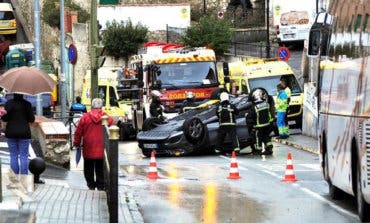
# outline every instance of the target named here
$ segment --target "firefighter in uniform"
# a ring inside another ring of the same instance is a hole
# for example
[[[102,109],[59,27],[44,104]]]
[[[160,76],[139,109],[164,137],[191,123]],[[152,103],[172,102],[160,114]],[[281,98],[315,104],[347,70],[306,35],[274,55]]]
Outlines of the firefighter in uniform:
[[[164,108],[162,104],[161,105],[160,96],[162,95],[160,91],[156,90],[152,90],[154,91],[151,91],[152,99],[150,106],[150,113],[151,117],[155,117],[160,119],[163,121],[165,121],[165,117],[163,116],[163,112]]]
[[[286,123],[286,114],[288,106],[288,97],[284,88],[281,84],[277,84],[277,97],[275,107],[276,108],[277,124],[279,134],[279,138],[280,138],[284,139],[289,137],[289,128]]]
[[[252,134],[255,136],[255,150],[252,149],[252,153],[258,155],[272,155],[273,151],[273,146],[270,135],[273,120],[270,110],[271,112],[270,106],[265,97],[264,99],[263,90],[258,89],[253,92],[252,99],[254,104],[247,115],[246,120],[247,126],[250,133],[253,128]],[[265,149],[262,153],[262,146],[264,144]]]
[[[182,113],[195,107],[196,107],[195,98],[195,96],[193,92],[189,91],[187,92],[186,93],[186,99],[184,100],[180,109],[180,113]]]
[[[229,135],[232,141],[232,145],[235,152],[238,153],[240,152],[240,148],[238,138],[236,132],[236,121],[235,117],[238,113],[238,111],[236,107],[229,102],[229,96],[227,92],[222,92],[220,95],[220,103],[217,108],[216,112],[219,122],[218,134],[217,139],[217,147],[215,151],[216,153],[220,153],[222,151],[221,147],[223,143],[226,136],[227,135]]]

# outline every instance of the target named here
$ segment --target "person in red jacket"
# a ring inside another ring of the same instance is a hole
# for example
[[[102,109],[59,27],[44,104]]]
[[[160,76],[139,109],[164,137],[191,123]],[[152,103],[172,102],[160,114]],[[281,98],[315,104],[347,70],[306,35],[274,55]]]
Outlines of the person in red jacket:
[[[96,98],[92,100],[91,111],[83,115],[80,120],[78,124],[77,128],[75,132],[73,144],[76,147],[82,147],[84,162],[84,174],[87,184],[88,188],[91,190],[95,190],[96,187],[99,190],[104,190],[103,156],[104,152],[103,143],[102,116],[109,116],[104,112],[102,110],[103,102],[101,98]],[[108,117],[108,121],[109,125],[113,125],[113,119],[110,117]]]

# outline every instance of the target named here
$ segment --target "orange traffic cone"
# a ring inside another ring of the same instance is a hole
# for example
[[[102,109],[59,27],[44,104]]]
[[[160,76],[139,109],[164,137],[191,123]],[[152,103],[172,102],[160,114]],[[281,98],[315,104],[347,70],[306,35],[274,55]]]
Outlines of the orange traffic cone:
[[[230,167],[230,171],[228,179],[240,179],[241,177],[239,176],[238,165],[236,159],[236,154],[234,150],[232,153],[232,155]]]
[[[295,175],[293,169],[292,157],[291,153],[288,153],[287,157],[286,170],[284,179],[282,179],[282,181],[287,182],[295,182],[298,180],[295,177]]]
[[[156,163],[155,158],[155,154],[153,150],[151,153],[151,157],[150,162],[149,171],[147,175],[147,178],[155,180],[156,179],[158,179],[158,175]]]

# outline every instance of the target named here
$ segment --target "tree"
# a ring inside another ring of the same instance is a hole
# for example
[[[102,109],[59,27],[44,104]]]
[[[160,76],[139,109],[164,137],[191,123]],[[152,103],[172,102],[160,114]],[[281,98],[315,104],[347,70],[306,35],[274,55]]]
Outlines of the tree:
[[[123,58],[127,66],[130,55],[136,54],[141,45],[147,41],[148,28],[147,28],[140,24],[133,25],[131,21],[125,22],[122,21],[118,23],[118,22],[114,20],[111,22],[107,22],[106,29],[102,33],[103,38],[102,42],[105,48],[106,55],[115,57],[116,58]]]
[[[214,50],[217,55],[222,55],[227,52],[232,43],[231,38],[231,34],[232,34],[229,21],[223,20],[224,19],[219,19],[214,16],[210,16],[208,17],[204,17],[200,18],[199,23],[193,26],[188,28],[185,33],[182,37],[182,43],[186,46],[194,47],[205,46]]]

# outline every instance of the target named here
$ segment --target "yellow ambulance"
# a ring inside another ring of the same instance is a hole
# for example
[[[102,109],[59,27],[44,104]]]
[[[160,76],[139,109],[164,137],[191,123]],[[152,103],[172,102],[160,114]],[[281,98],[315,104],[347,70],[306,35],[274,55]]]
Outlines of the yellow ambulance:
[[[103,67],[98,70],[98,97],[103,99],[103,109],[107,114],[113,118],[115,125],[119,126],[120,132],[120,140],[125,140],[133,137],[136,133],[131,124],[132,116],[132,100],[122,99],[119,94],[119,92],[117,89],[118,85],[117,76],[117,69]],[[91,75],[88,71],[84,78],[82,89],[81,98],[81,102],[86,105],[88,112],[91,108],[91,103],[92,99],[91,92]]]
[[[230,82],[229,90],[233,94],[248,94],[253,88],[262,87],[268,91],[269,95],[273,96],[276,102],[277,86],[282,78],[287,82],[288,86],[291,90],[291,96],[288,114],[288,124],[291,126],[301,128],[302,123],[303,105],[303,91],[292,69],[286,62],[275,59],[248,59],[250,60],[239,61],[228,63],[229,68]]]

